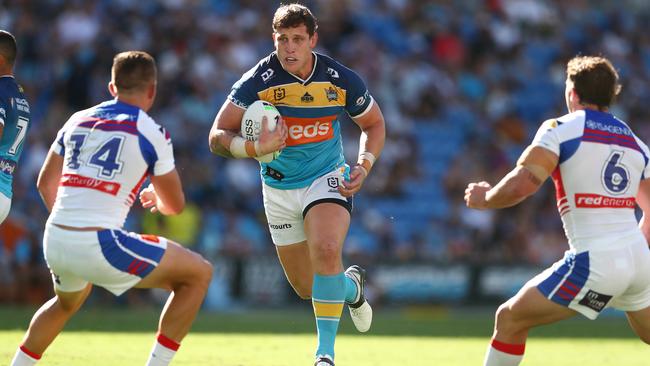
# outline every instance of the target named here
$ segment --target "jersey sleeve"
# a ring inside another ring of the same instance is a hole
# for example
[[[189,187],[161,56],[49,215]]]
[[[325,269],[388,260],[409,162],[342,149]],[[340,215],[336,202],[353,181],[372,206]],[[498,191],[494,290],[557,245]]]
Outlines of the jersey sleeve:
[[[57,133],[56,137],[49,150],[61,156],[65,156],[65,144],[64,140],[72,120],[76,117],[73,115],[63,126]]]
[[[149,173],[155,176],[167,174],[175,168],[175,164],[173,152],[173,147],[171,137],[168,131],[161,126],[155,123],[152,119],[141,112],[138,129],[140,133],[139,140],[140,149],[143,156],[149,167]]]
[[[236,82],[232,87],[231,91],[228,98],[231,102],[241,108],[246,109],[251,104],[255,101],[259,99],[255,89],[254,70],[253,69],[243,75],[241,79]]]
[[[345,68],[343,71],[346,76],[347,81],[346,104],[345,109],[351,117],[357,117],[362,115],[369,110],[373,103],[373,99],[368,90],[363,80],[352,70]]]
[[[557,132],[557,128],[558,124],[556,120],[552,119],[546,121],[541,125],[536,134],[530,146],[539,146],[549,150],[559,156],[560,154],[560,140]]]

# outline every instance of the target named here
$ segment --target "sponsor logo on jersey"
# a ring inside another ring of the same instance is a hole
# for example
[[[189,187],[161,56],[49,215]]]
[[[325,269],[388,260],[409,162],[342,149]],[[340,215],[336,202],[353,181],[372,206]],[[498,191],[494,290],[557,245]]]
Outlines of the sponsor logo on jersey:
[[[116,196],[121,186],[119,183],[111,182],[98,179],[94,178],[87,177],[75,174],[64,174],[62,177],[59,185],[62,186],[83,188],[87,188],[96,190]]]
[[[286,89],[284,88],[277,88],[273,90],[274,94],[273,93],[275,101],[279,101],[285,98],[286,96]]]
[[[16,162],[12,160],[3,158],[1,158],[0,161],[0,171],[6,174],[13,176],[16,166]]]
[[[265,71],[265,72],[261,74],[261,77],[264,82],[266,82],[274,76],[274,70],[270,68]]]
[[[339,181],[337,177],[328,177],[327,179],[327,183],[329,187],[333,188],[337,188],[339,185]]]
[[[618,126],[599,122],[588,119],[585,123],[586,127],[589,129],[604,131],[614,134],[629,136],[633,136],[632,131],[628,128],[624,126]]]
[[[0,107],[0,116],[3,116],[1,117],[6,118],[6,112],[4,108]]]
[[[308,92],[304,92],[306,93],[301,97],[301,101],[304,103],[312,103],[314,101],[314,97],[310,94]]]
[[[338,95],[335,89],[331,87],[327,89],[325,89],[325,91],[326,97],[329,102],[338,100]]]
[[[369,98],[369,92],[366,90],[364,94],[358,98],[357,99],[355,103],[357,106],[361,106],[367,101],[365,100]]]
[[[636,204],[634,197],[620,198],[609,197],[596,194],[576,193],[575,196],[575,201],[576,207],[581,208],[629,208],[634,209]]]
[[[284,116],[283,118],[288,128],[288,133],[287,146],[292,146],[323,141],[331,139],[333,136],[333,128],[332,124],[336,116],[327,116],[320,118],[304,118],[288,117]]]
[[[11,101],[15,100],[15,105],[16,109],[23,112],[30,113],[30,110],[28,101],[24,98],[15,98]]]
[[[579,304],[583,305],[589,308],[598,312],[601,312],[607,304],[612,298],[612,296],[601,294],[592,290],[589,290],[584,297],[580,300]]]
[[[292,228],[292,225],[288,223],[284,223],[286,224],[269,224],[270,228],[275,230],[279,230]]]

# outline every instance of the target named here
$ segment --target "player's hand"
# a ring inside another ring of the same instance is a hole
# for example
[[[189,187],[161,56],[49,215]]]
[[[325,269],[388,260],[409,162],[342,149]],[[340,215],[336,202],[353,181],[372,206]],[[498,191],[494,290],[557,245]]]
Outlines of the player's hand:
[[[477,209],[487,209],[486,194],[492,187],[488,182],[483,181],[476,183],[470,183],[465,190],[465,194],[464,199],[466,203],[467,207]]]
[[[265,115],[262,119],[262,128],[259,136],[257,148],[258,157],[283,149],[286,145],[286,140],[288,136],[288,129],[284,120],[280,117],[273,132],[269,130],[267,117]]]
[[[139,197],[141,204],[143,208],[148,209],[153,213],[156,213],[158,210],[156,206],[157,202],[157,195],[154,188],[152,184],[149,184],[149,186],[140,192]]]
[[[365,169],[358,165],[356,165],[351,169],[350,176],[350,181],[342,180],[338,187],[338,191],[345,197],[350,197],[360,190],[367,176]]]

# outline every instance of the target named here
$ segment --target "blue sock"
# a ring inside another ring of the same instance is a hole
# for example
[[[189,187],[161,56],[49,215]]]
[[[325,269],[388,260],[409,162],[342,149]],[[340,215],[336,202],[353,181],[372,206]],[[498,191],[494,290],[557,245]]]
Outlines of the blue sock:
[[[346,293],[346,278],[343,272],[330,276],[315,274],[312,289],[312,300],[316,321],[318,333],[318,347],[315,355],[329,355],[334,357],[334,344]]]
[[[345,302],[349,304],[350,303],[354,303],[356,299],[359,290],[355,282],[350,278],[346,276],[345,279]]]

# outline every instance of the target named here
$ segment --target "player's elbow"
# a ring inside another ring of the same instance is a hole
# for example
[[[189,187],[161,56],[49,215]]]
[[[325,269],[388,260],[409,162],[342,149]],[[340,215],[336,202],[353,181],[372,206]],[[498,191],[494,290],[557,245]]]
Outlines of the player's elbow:
[[[170,215],[177,215],[182,213],[185,207],[186,202],[185,199],[184,195],[181,194],[180,196],[171,202],[166,205],[166,210],[165,214]]]

